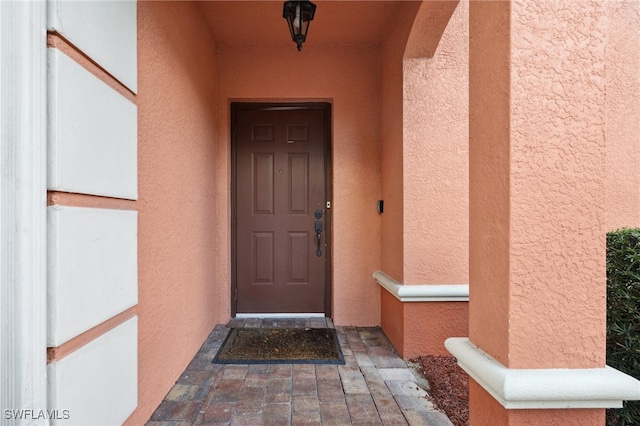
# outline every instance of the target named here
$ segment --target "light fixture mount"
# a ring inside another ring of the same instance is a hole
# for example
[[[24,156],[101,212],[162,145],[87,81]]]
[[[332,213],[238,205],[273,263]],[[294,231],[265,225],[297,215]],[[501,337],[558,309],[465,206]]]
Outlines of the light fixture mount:
[[[308,0],[295,0],[291,1],[285,1],[283,9],[283,17],[287,20],[291,36],[294,42],[296,43],[298,51],[301,51],[303,42],[305,42],[310,22],[314,19],[316,5]]]

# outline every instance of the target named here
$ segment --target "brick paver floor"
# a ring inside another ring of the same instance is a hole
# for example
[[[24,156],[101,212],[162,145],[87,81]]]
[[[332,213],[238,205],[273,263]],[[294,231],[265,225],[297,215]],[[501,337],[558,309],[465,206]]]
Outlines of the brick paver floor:
[[[331,320],[321,318],[253,319],[233,319],[229,324],[216,326],[195,357],[151,417],[148,426],[227,425],[408,425],[451,426],[446,415],[436,410],[426,397],[428,385],[399,357],[382,331],[378,328],[335,327],[345,360],[345,365],[307,364],[274,364],[224,365],[211,363],[231,327],[333,327]]]

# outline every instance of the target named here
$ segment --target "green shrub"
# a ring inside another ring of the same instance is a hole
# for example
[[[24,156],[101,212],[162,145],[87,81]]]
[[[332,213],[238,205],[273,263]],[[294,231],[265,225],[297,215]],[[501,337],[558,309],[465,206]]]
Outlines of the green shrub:
[[[607,283],[607,364],[614,368],[634,377],[640,379],[640,253],[640,229],[621,229],[607,234],[607,256],[606,261]],[[625,401],[622,409],[607,409],[607,425],[616,426],[640,425],[640,401]]]

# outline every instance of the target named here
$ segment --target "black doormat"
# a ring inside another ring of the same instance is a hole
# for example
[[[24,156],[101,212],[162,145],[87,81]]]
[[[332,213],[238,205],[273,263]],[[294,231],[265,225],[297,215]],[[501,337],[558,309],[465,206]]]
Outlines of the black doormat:
[[[300,364],[345,364],[339,344],[335,329],[323,328],[232,328],[215,357],[212,363],[231,364],[281,364],[285,363]]]

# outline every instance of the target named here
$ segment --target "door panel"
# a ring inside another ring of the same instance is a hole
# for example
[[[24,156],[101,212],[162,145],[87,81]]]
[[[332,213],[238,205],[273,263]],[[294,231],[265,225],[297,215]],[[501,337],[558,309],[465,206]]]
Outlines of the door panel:
[[[308,208],[309,200],[308,196],[309,180],[309,161],[307,153],[297,153],[293,154],[289,154],[289,172],[288,198],[289,214],[308,214]]]
[[[324,223],[325,185],[325,112],[321,110],[249,110],[237,109],[236,114],[236,248],[236,312],[241,313],[314,313],[325,312],[325,275],[324,225],[321,237],[321,255],[317,256],[318,243],[315,212],[320,209]]]
[[[274,199],[275,199],[273,175],[274,163],[274,157],[273,153],[252,153],[252,172],[254,177],[254,181],[251,189],[254,195],[253,210],[255,215],[274,215]]]
[[[252,268],[254,272],[252,282],[257,285],[264,284],[274,284],[274,236],[272,232],[253,232],[253,237],[252,254],[251,259],[253,263]]]

